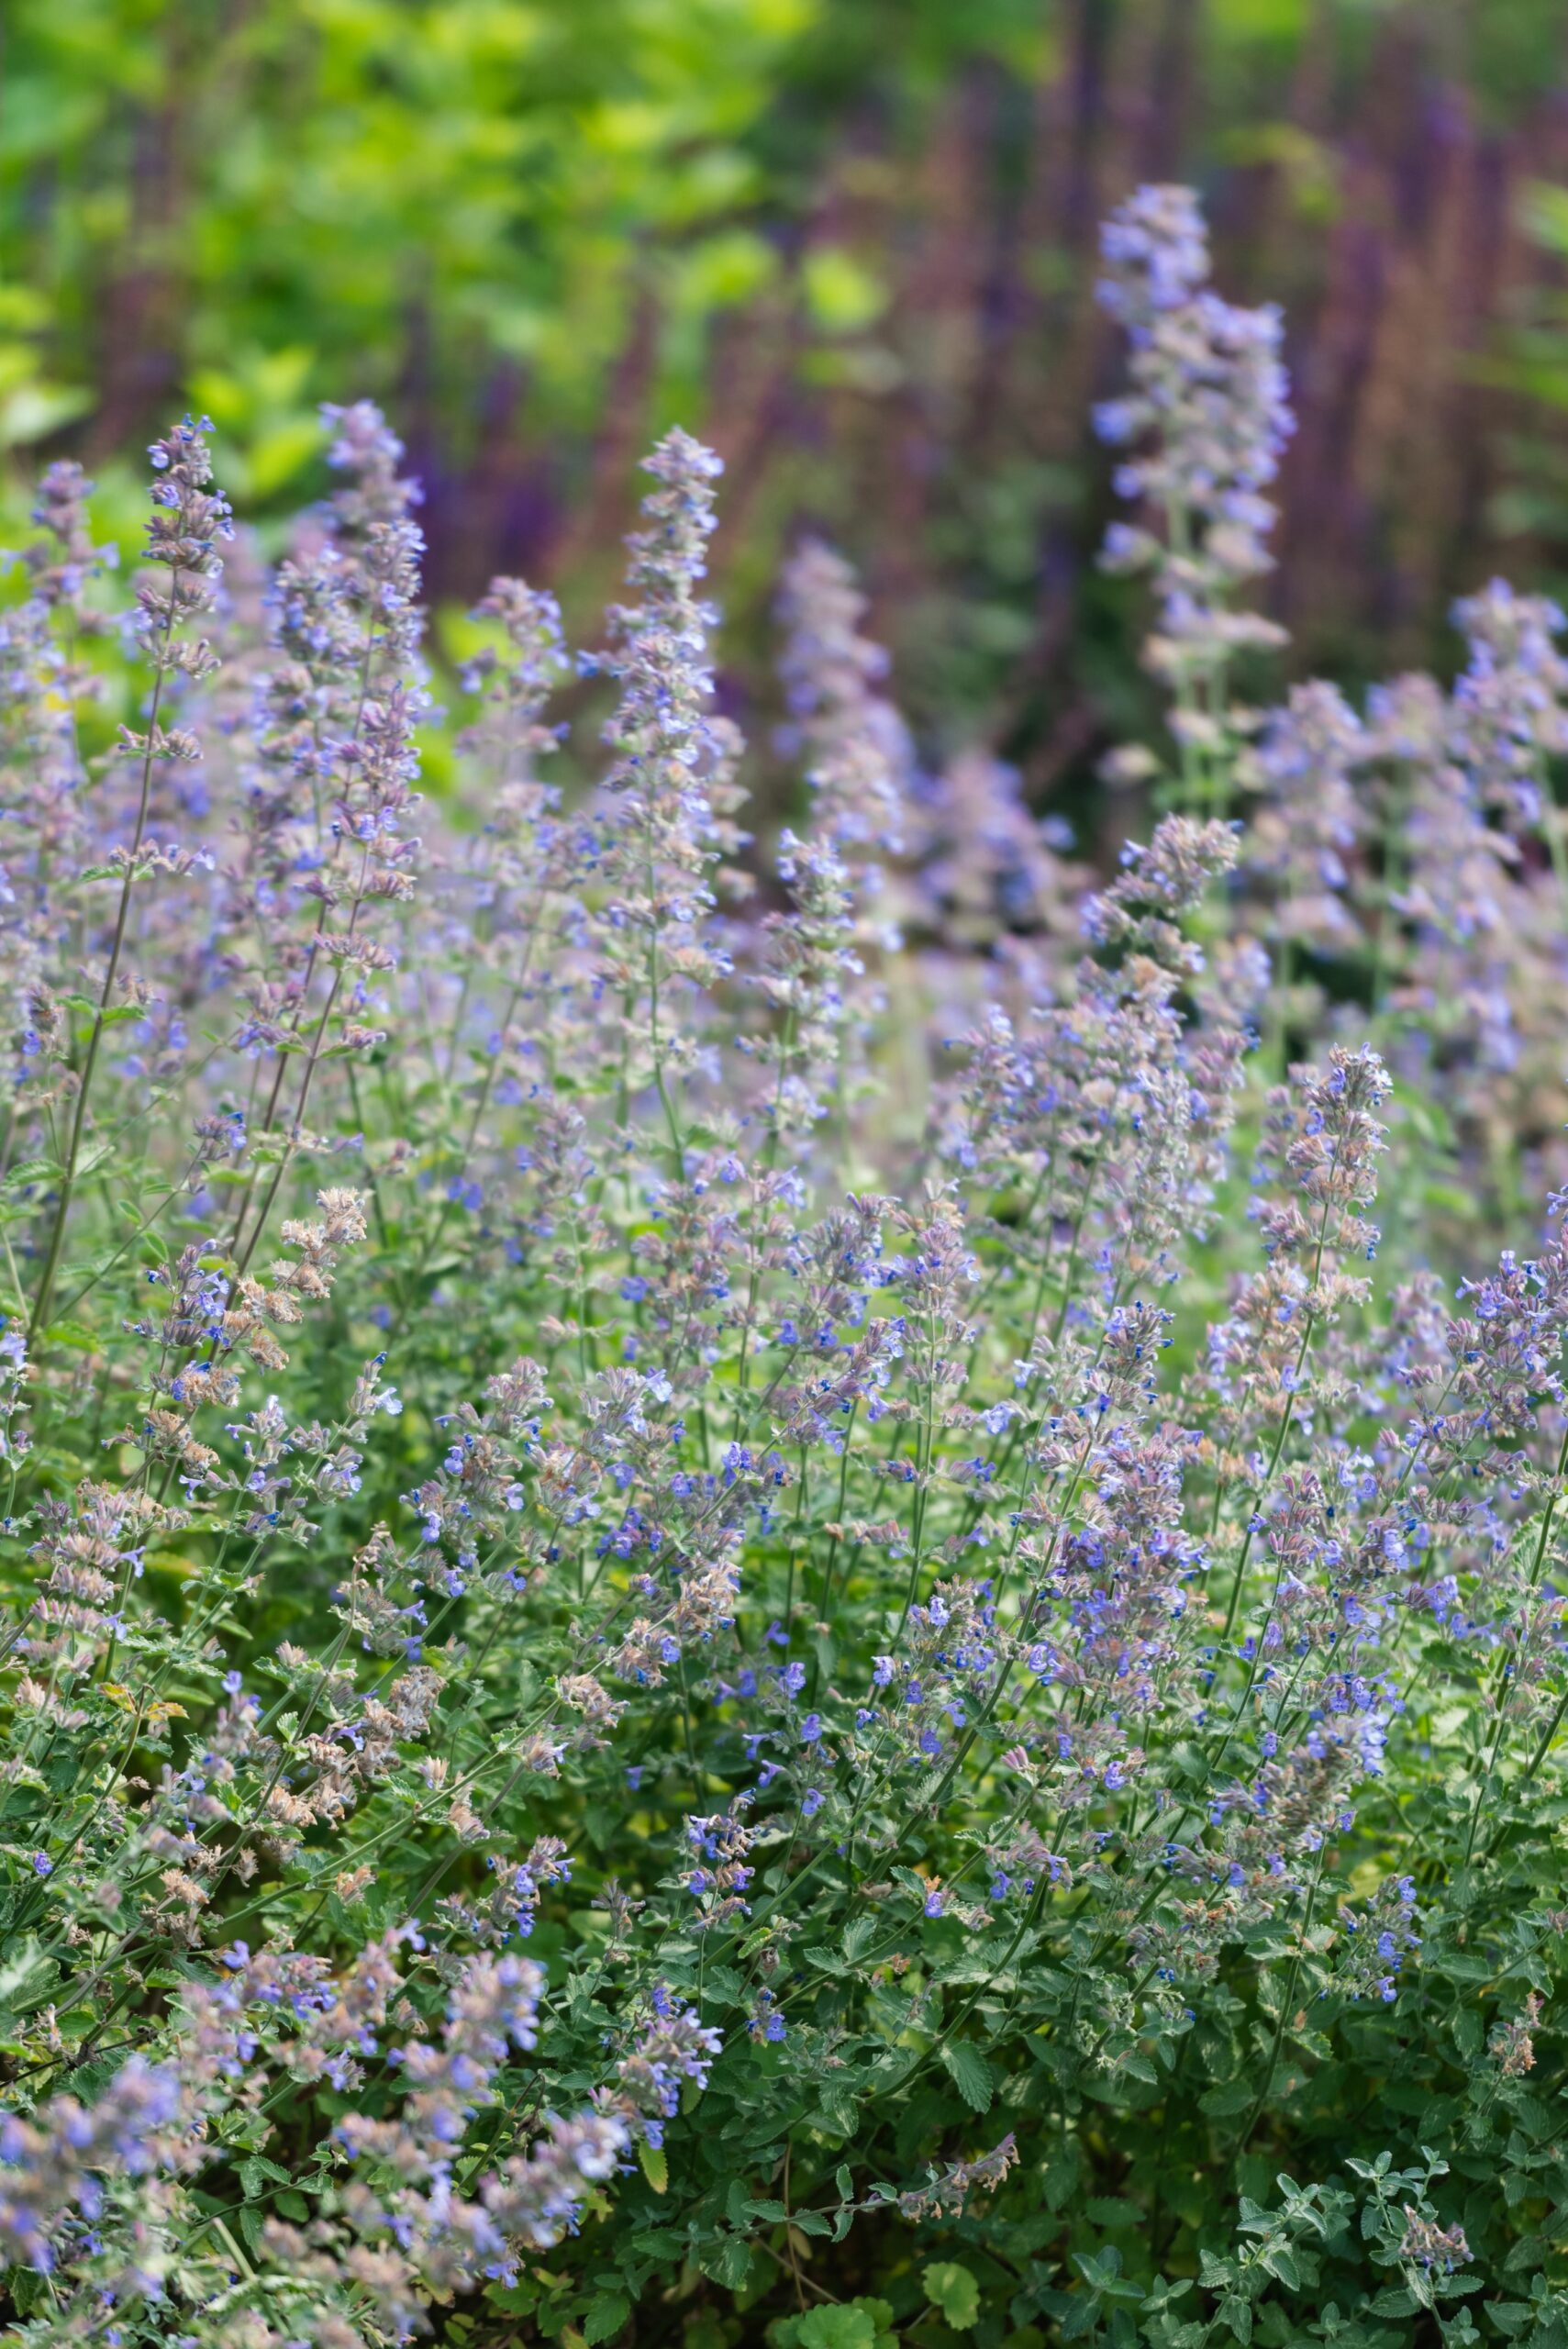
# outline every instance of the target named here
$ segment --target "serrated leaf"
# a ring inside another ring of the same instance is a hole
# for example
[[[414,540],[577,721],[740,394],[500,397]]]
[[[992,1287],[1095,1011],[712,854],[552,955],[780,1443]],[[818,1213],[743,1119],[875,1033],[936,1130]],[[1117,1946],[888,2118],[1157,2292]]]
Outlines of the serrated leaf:
[[[940,2052],[941,2062],[965,2101],[978,2115],[989,2110],[995,2092],[994,2076],[986,2059],[971,2042],[955,2041],[945,2043]]]
[[[1089,2199],[1084,2206],[1087,2216],[1095,2226],[1112,2230],[1140,2227],[1144,2222],[1144,2214],[1138,2204],[1125,2198],[1100,2196]]]
[[[613,2290],[600,2292],[590,2304],[582,2322],[582,2336],[591,2349],[612,2339],[627,2324],[630,2312],[630,2301],[621,2293]]]
[[[662,2195],[667,2191],[669,2179],[667,2156],[662,2148],[652,2147],[644,2138],[639,2144],[639,2163],[648,2182],[656,2194]]]
[[[252,2200],[261,2198],[266,2185],[272,2183],[287,2186],[291,2181],[290,2173],[264,2156],[252,2154],[239,2163],[239,2174],[246,2199]]]
[[[1114,2299],[1141,2301],[1143,2295],[1141,2286],[1124,2277],[1121,2251],[1115,2243],[1109,2243],[1097,2253],[1074,2253],[1073,2261],[1095,2294]]]
[[[752,2262],[752,2245],[741,2236],[731,2236],[721,2245],[717,2266],[717,2279],[732,2290],[738,2290],[747,2280]]]
[[[684,2249],[685,2239],[673,2229],[666,2227],[652,2227],[639,2231],[632,2240],[634,2250],[640,2255],[654,2259],[678,2257]]]
[[[12,2268],[7,2275],[7,2287],[19,2315],[28,2316],[45,2304],[50,2295],[50,2281],[44,2275],[22,2268]]]

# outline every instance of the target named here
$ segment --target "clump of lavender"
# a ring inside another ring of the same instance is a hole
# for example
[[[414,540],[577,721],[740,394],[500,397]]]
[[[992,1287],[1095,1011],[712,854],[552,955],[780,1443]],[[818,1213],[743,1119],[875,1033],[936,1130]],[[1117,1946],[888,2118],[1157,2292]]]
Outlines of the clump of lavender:
[[[1117,469],[1117,490],[1140,509],[1140,521],[1111,525],[1102,558],[1110,569],[1151,576],[1158,605],[1158,623],[1146,649],[1146,663],[1173,691],[1183,792],[1187,807],[1224,805],[1234,732],[1226,674],[1237,653],[1283,642],[1279,627],[1235,603],[1238,594],[1272,567],[1266,543],[1276,512],[1266,495],[1293,426],[1280,351],[1283,323],[1275,306],[1241,309],[1211,290],[1207,228],[1193,192],[1178,185],[1142,188],[1114,213],[1102,232],[1102,304],[1128,336],[1132,389],[1095,411],[1100,437],[1128,452]]]
[[[868,605],[846,560],[819,540],[806,539],[784,567],[777,615],[785,638],[780,665],[790,718],[790,739],[799,742],[813,801],[812,829],[856,863],[902,849],[907,824],[906,800],[914,753],[896,707],[880,690],[889,664],[884,651],[860,632]]]
[[[1187,799],[1092,871],[983,749],[923,776],[850,573],[820,546],[792,557],[784,600],[790,777],[806,795],[761,852],[738,830],[745,750],[719,709],[718,460],[682,431],[662,440],[606,651],[571,664],[548,589],[492,581],[430,801],[417,490],[377,409],[329,410],[328,487],[267,576],[224,598],[205,427],[167,436],[132,638],[152,653],[151,691],[123,762],[95,763],[119,631],[82,478],[50,470],[0,642],[9,1105],[0,1168],[1,2310],[17,2342],[378,2349],[422,2338],[617,2340],[633,2326],[812,2349],[974,2330],[1168,2349],[1432,2325],[1457,2342],[1486,2327],[1551,2349],[1564,2321],[1540,2232],[1568,2187],[1551,2118],[1567,1907],[1552,1788],[1568,1722],[1568,1268],[1556,1186],[1564,954],[1553,863],[1562,686],[1554,613],[1496,585],[1466,606],[1460,680],[1398,679],[1360,707],[1318,682],[1255,714],[1232,703],[1231,656],[1268,636],[1239,600],[1262,573],[1283,411],[1275,321],[1215,297],[1195,198],[1146,189],[1110,225],[1111,306],[1132,337],[1133,395],[1113,414],[1148,531],[1120,550],[1152,576]]]
[[[1479,594],[1459,600],[1452,618],[1467,640],[1469,659],[1454,687],[1454,750],[1472,775],[1482,804],[1498,809],[1508,830],[1532,832],[1545,824],[1551,803],[1548,763],[1568,748],[1568,663],[1556,643],[1568,625],[1561,610],[1547,598],[1518,596],[1503,580],[1494,580]],[[1560,826],[1547,824],[1555,857],[1562,858]]]

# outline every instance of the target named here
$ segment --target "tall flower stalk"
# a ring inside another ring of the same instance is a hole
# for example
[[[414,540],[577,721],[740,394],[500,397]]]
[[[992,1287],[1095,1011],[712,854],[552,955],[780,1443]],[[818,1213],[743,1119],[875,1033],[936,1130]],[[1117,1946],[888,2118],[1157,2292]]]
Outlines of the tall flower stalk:
[[[1227,678],[1238,654],[1283,643],[1279,626],[1237,603],[1238,595],[1273,565],[1266,542],[1276,511],[1266,495],[1293,425],[1280,350],[1283,322],[1274,306],[1248,309],[1227,303],[1210,287],[1207,228],[1193,192],[1178,185],[1141,188],[1111,216],[1102,233],[1102,303],[1128,337],[1132,389],[1095,409],[1096,429],[1107,443],[1129,451],[1117,468],[1117,490],[1140,509],[1140,519],[1109,526],[1101,560],[1109,570],[1151,576],[1159,611],[1144,662],[1175,698],[1172,724],[1179,757],[1179,804],[1188,812],[1223,813],[1228,804],[1238,725]]]
[[[55,1205],[28,1326],[31,1338],[46,1327],[78,1174],[91,1092],[104,1031],[115,1002],[136,884],[158,870],[188,870],[189,854],[173,842],[163,848],[147,834],[154,775],[161,763],[199,759],[200,746],[187,731],[161,723],[170,677],[180,674],[197,685],[217,664],[206,640],[185,634],[191,623],[211,609],[223,565],[217,547],[233,533],[228,500],[211,488],[212,470],[206,438],[212,428],[206,418],[198,429],[188,417],[150,450],[155,474],[144,558],[153,575],[137,587],[137,634],[154,678],[145,729],[121,729],[121,753],[140,764],[137,802],[131,838],[110,852],[110,870],[121,883],[106,965],[91,1019],[60,1165]]]

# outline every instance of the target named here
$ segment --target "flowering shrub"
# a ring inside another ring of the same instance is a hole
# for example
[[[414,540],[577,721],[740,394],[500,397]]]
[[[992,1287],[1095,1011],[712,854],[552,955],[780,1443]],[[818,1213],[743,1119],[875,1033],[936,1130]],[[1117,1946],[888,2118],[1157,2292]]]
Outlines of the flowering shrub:
[[[502,578],[481,603],[450,787],[426,799],[417,495],[374,409],[334,412],[336,489],[270,574],[233,530],[202,424],[156,443],[146,567],[123,623],[73,466],[47,474],[5,625],[6,1323],[0,1351],[6,1595],[0,2228],[10,2341],[339,2348],[406,2341],[993,2344],[1568,2341],[1555,1970],[1568,1929],[1561,1859],[1568,1250],[1558,1234],[1568,954],[1554,764],[1568,742],[1561,616],[1495,584],[1462,606],[1460,679],[1401,678],[1358,712],[1321,683],[1262,709],[1238,697],[1279,636],[1240,601],[1267,563],[1268,486],[1288,421],[1275,319],[1215,295],[1195,201],[1144,189],[1108,225],[1106,303],[1129,337],[1132,392],[1102,413],[1134,511],[1106,557],[1151,576],[1173,752],[1128,746],[1107,773],[1147,786],[1158,822],[1098,881],[984,755],[924,771],[840,559],[807,544],[783,584],[785,744],[806,796],[766,853],[739,828],[744,745],[716,707],[704,570],[720,467],[682,431],[664,439],[603,650],[570,655],[550,596]],[[98,640],[122,626],[147,665],[146,700],[107,746]]]

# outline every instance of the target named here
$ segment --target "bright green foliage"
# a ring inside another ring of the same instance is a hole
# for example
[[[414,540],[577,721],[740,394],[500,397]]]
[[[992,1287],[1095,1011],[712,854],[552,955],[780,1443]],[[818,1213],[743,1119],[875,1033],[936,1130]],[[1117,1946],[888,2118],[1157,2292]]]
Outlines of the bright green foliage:
[[[315,453],[301,381],[389,390],[417,356],[428,399],[460,419],[479,368],[505,360],[526,374],[538,421],[591,422],[639,301],[655,303],[678,371],[704,318],[766,290],[780,257],[758,225],[784,191],[758,134],[822,33],[822,0],[272,0],[241,13],[202,4],[174,10],[122,0],[23,0],[7,13],[6,83],[0,124],[0,213],[17,284],[5,298],[0,438],[32,442],[104,399],[122,399],[116,334],[151,343],[167,384],[188,386],[242,450],[243,491],[265,502]],[[815,255],[808,279],[810,313],[830,335],[868,322],[882,298],[862,262],[830,246]],[[940,37],[938,55],[983,47],[1018,12],[993,1],[971,28]]]
[[[929,2264],[923,2271],[922,2282],[929,2299],[954,2331],[967,2331],[973,2327],[980,2312],[980,2294],[975,2279],[968,2268],[956,2261]]]

